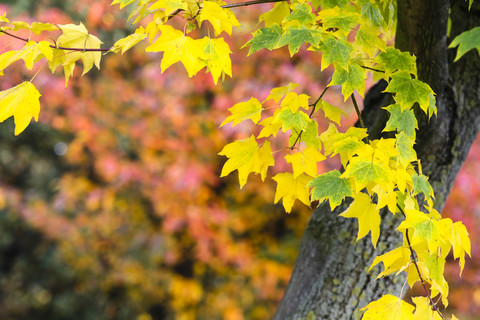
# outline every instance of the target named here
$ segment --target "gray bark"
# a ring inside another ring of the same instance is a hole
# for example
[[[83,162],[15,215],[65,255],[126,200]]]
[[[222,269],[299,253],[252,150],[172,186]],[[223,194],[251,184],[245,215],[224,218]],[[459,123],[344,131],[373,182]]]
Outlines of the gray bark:
[[[453,63],[456,50],[447,50],[447,46],[455,36],[480,24],[480,6],[477,0],[470,13],[464,0],[451,1],[451,6],[448,0],[398,0],[397,47],[414,53],[417,57],[419,78],[430,84],[436,94],[438,115],[429,121],[424,117],[420,120],[416,147],[417,155],[422,161],[424,174],[428,175],[436,196],[435,208],[441,211],[455,179],[480,128],[480,60],[476,51],[470,51],[460,60]],[[388,292],[400,296],[403,278],[387,278],[375,280],[380,268],[367,272],[374,257],[394,248],[401,242],[401,235],[395,230],[399,217],[393,217],[390,213],[382,212],[383,217],[379,244],[374,251],[368,236],[356,243],[357,223],[354,219],[346,219],[337,216],[348,204],[342,206],[331,212],[328,205],[322,204],[315,210],[302,238],[294,270],[284,296],[277,310],[275,319],[336,319],[359,319],[362,313],[357,310]],[[390,97],[381,93],[383,83],[378,83],[367,95],[362,113],[371,137],[378,137],[386,122],[386,112],[379,108],[390,103]],[[450,38],[447,40],[447,23],[449,7],[451,11],[452,26]]]

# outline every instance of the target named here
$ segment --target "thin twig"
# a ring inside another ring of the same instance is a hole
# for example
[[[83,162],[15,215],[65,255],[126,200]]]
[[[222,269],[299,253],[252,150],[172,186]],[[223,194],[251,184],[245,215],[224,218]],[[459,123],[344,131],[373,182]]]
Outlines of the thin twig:
[[[360,122],[360,124],[362,128],[366,128],[365,124],[362,117],[357,103],[353,93],[351,95],[352,101],[354,105],[358,118]]]
[[[107,52],[111,49],[107,49],[97,48],[99,49],[91,48],[76,48],[64,47],[52,45],[50,45],[51,48],[71,51],[90,52]],[[0,30],[0,32],[5,34],[9,36],[25,42],[29,42],[29,39],[17,36],[8,32],[4,30]]]
[[[361,66],[362,68],[374,71],[376,72],[385,73],[385,71],[369,67],[365,66]]]

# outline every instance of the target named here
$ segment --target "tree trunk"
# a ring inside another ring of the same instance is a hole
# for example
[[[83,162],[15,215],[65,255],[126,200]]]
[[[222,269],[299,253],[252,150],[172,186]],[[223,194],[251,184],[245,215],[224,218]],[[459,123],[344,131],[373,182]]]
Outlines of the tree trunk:
[[[457,51],[446,47],[455,36],[480,24],[480,5],[477,0],[469,13],[466,0],[452,0],[451,7],[448,0],[398,0],[397,48],[416,54],[419,78],[429,83],[436,94],[438,115],[429,121],[424,116],[419,122],[416,149],[418,158],[422,160],[424,174],[428,175],[435,192],[435,208],[441,211],[457,174],[464,161],[480,127],[480,60],[476,51],[471,51],[458,61],[452,62]],[[382,215],[381,237],[375,251],[368,236],[356,243],[357,223],[355,219],[346,219],[338,216],[348,204],[341,205],[332,213],[327,204],[322,204],[315,211],[303,235],[293,273],[274,319],[336,319],[359,319],[362,313],[357,310],[388,292],[400,296],[404,278],[400,277],[391,277],[375,280],[380,268],[368,269],[375,256],[384,253],[401,244],[401,234],[395,230],[400,218],[384,211]],[[391,98],[382,92],[386,83],[377,83],[367,95],[362,114],[372,138],[379,137],[385,124],[387,114],[381,107],[388,105]],[[452,25],[450,38],[447,40],[447,22],[450,7]]]

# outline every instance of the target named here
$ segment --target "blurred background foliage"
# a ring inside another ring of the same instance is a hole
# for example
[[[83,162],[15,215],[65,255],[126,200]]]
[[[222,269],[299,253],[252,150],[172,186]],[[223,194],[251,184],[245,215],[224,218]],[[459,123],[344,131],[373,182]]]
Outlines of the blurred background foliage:
[[[232,56],[234,77],[215,87],[209,75],[201,74],[190,80],[182,66],[174,65],[161,75],[158,55],[144,53],[141,46],[122,55],[104,56],[100,73],[93,71],[81,79],[79,69],[67,89],[61,74],[52,75],[42,67],[34,82],[42,94],[40,122],[31,124],[19,137],[14,137],[12,118],[0,125],[0,319],[267,319],[272,317],[289,278],[301,236],[312,210],[300,204],[287,216],[280,205],[273,205],[275,184],[252,176],[242,191],[235,177],[218,178],[224,160],[216,154],[233,138],[248,137],[253,129],[249,124],[217,129],[229,107],[252,96],[265,99],[272,87],[300,82],[302,91],[316,98],[328,82],[329,71],[319,73],[320,58],[304,51],[291,58],[286,50],[258,53],[246,59],[247,49],[239,49],[249,38],[249,33],[256,25],[259,13],[272,5],[236,9],[237,16],[246,26],[229,40],[234,52]],[[84,23],[90,32],[99,36],[107,47],[132,29],[117,6],[109,6],[110,1],[10,0],[0,5],[0,13],[6,11],[10,19],[59,23]],[[472,235],[474,257],[479,253],[480,148],[478,142],[472,149],[468,162],[460,174],[445,211],[454,220],[463,220]],[[452,305],[467,317],[478,315],[480,306],[480,264],[473,259],[467,262],[463,279],[459,279],[456,263],[450,265]],[[0,89],[4,90],[32,76],[19,62],[0,79]],[[347,115],[344,124],[351,124],[356,120],[353,111],[333,87],[326,100],[343,107]],[[17,45],[10,38],[0,37],[1,48]],[[322,170],[334,168],[337,163],[325,162],[318,167]],[[284,148],[288,142],[280,140],[274,148]]]

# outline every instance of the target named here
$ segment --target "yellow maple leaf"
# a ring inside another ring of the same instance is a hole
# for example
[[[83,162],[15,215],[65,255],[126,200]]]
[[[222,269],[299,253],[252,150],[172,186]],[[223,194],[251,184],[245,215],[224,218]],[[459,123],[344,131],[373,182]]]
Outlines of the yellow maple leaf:
[[[33,84],[29,82],[24,82],[14,87],[0,92],[0,122],[1,122],[14,115],[15,129],[15,135],[17,135],[23,131],[29,124],[32,118],[33,117],[37,122],[40,109],[40,105],[39,100],[40,94]]]
[[[300,85],[294,83],[290,83],[286,86],[273,88],[268,96],[265,101],[269,100],[273,100],[277,103],[289,92],[293,90]]]
[[[164,53],[161,63],[162,72],[175,63],[181,61],[185,67],[190,78],[207,65],[203,59],[204,54],[202,46],[203,42],[202,40],[196,40],[184,35],[184,33],[168,25],[163,25],[158,28],[161,32],[161,36],[153,43],[144,50],[147,52],[159,52],[163,51]]]
[[[299,176],[303,173],[314,177],[318,176],[318,172],[317,163],[326,159],[326,157],[322,154],[314,147],[310,146],[301,152],[298,152],[294,154],[290,154],[285,156],[287,162],[292,164],[293,170],[293,178],[297,178]]]
[[[297,93],[293,92],[288,92],[283,100],[281,104],[281,106],[288,106],[292,113],[296,113],[300,107],[306,110],[310,109],[309,108],[309,103],[308,105],[309,96],[305,94],[297,95]]]
[[[36,42],[34,41],[28,41],[22,49],[14,51],[8,51],[0,55],[0,71],[2,71],[11,64],[19,60],[23,59],[27,68],[27,69],[31,70],[35,62],[44,57],[49,61],[51,61],[53,57],[53,51],[51,47],[49,42],[45,41]]]
[[[122,54],[141,41],[147,37],[147,35],[146,31],[142,26],[135,31],[135,33],[128,35],[128,36],[118,40],[115,43],[110,50],[112,52],[116,53],[120,51],[121,49]]]
[[[231,10],[227,8],[223,8],[215,2],[209,1],[203,1],[203,6],[197,19],[198,19],[199,24],[206,20],[210,22],[214,29],[216,37],[223,31],[224,31],[231,35],[233,25],[234,26],[239,27],[240,25],[238,21],[235,16]]]
[[[362,320],[414,320],[413,311],[414,311],[414,307],[397,297],[389,294],[383,296],[379,299],[370,303],[365,307],[359,310],[362,311],[366,310],[365,314],[363,315]]]
[[[279,173],[272,178],[277,182],[277,186],[276,190],[274,203],[276,203],[283,198],[283,205],[287,213],[290,213],[296,198],[308,206],[310,205],[309,194],[309,188],[307,188],[307,184],[312,178],[306,175],[302,174],[295,179],[292,173]]]
[[[231,52],[230,48],[223,38],[212,39],[208,37],[204,37],[201,41],[202,41],[203,51],[202,59],[204,59],[206,63],[207,67],[207,71],[211,73],[215,84],[217,84],[218,79],[221,75],[223,80],[224,73],[232,77],[232,69],[230,56]]]
[[[184,10],[188,9],[187,8],[187,4],[184,2],[180,0],[158,0],[152,4],[149,8],[149,10],[156,10],[163,9],[166,15],[168,15],[174,12],[179,9]]]
[[[354,201],[349,207],[349,208],[339,215],[348,218],[357,218],[359,226],[357,238],[357,241],[364,237],[371,231],[371,238],[373,246],[376,247],[377,242],[380,234],[380,225],[381,219],[379,214],[379,210],[376,205],[372,201],[369,195],[361,192],[354,197]]]
[[[224,177],[233,171],[238,170],[239,183],[241,188],[244,186],[250,173],[260,173],[263,181],[265,179],[268,167],[273,166],[275,162],[272,153],[269,141],[265,141],[262,146],[259,146],[253,134],[249,139],[240,140],[226,145],[218,154],[226,156],[229,158],[223,167],[220,177]]]
[[[50,68],[53,73],[59,65],[64,67],[66,85],[67,85],[68,79],[73,73],[76,61],[81,60],[83,64],[83,75],[89,71],[94,65],[100,70],[101,52],[95,51],[84,52],[55,49],[53,61],[49,62]],[[69,24],[59,26],[63,33],[57,40],[56,43],[57,48],[59,47],[83,49],[99,49],[102,43],[97,37],[88,33],[88,31],[81,22],[79,25]]]
[[[248,119],[252,120],[256,125],[261,117],[262,106],[257,99],[252,97],[248,101],[242,102],[236,104],[232,107],[228,109],[232,114],[224,120],[220,126],[221,127],[228,123],[233,122],[232,127]]]
[[[277,2],[271,10],[262,14],[259,18],[259,22],[260,22],[264,21],[266,27],[270,27],[274,24],[276,24],[280,25],[281,23],[288,14],[290,14],[290,10],[289,5],[285,2]]]

